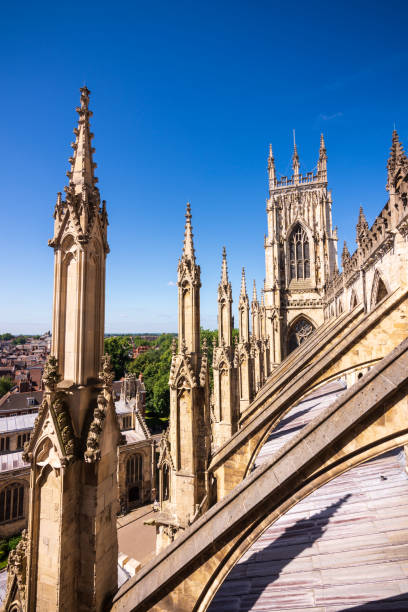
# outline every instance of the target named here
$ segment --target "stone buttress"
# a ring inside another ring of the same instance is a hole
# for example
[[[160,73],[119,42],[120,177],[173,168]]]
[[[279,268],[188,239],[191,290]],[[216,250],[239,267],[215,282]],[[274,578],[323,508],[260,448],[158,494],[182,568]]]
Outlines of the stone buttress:
[[[218,346],[214,346],[213,357],[214,399],[212,430],[214,447],[220,447],[238,430],[239,412],[239,403],[237,383],[237,369],[234,364],[234,349],[232,339],[233,324],[232,307],[232,291],[228,276],[225,246],[223,250],[221,279],[218,288]]]
[[[194,521],[208,507],[208,494],[207,471],[210,449],[211,433],[209,395],[209,377],[206,345],[200,350],[200,268],[196,263],[193,241],[190,204],[187,209],[183,252],[178,267],[178,350],[174,341],[169,383],[170,389],[170,418],[168,430],[162,439],[159,463],[160,511],[154,520],[157,533],[157,550],[161,549],[172,541],[176,535]]]
[[[103,357],[105,285],[105,260],[109,250],[107,242],[107,216],[105,202],[101,203],[93,164],[89,119],[92,114],[88,107],[90,91],[84,86],[81,91],[78,126],[74,131],[73,153],[64,200],[59,192],[54,213],[54,237],[49,242],[55,253],[54,278],[53,334],[51,353],[44,372],[44,397],[30,440],[25,447],[24,458],[31,463],[31,485],[28,530],[10,561],[8,589],[5,604],[5,610],[13,609],[13,601],[19,601],[19,609],[26,611],[55,611],[59,610],[100,611],[117,588],[117,569],[118,551],[116,525],[117,503],[117,447],[120,436],[112,393],[113,376],[108,357]]]

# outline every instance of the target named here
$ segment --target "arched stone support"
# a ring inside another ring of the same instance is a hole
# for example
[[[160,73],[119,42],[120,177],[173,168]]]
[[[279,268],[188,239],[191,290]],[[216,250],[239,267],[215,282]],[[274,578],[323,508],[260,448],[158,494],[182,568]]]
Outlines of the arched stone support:
[[[262,465],[243,481],[226,497],[214,506],[137,576],[124,585],[115,597],[112,608],[115,612],[152,610],[157,611],[200,612],[206,610],[224,578],[242,555],[268,526],[312,491],[353,467],[386,451],[408,443],[407,393],[408,389],[408,340],[404,340],[398,347],[382,360],[355,385],[343,394],[319,416],[294,437],[268,462]]]

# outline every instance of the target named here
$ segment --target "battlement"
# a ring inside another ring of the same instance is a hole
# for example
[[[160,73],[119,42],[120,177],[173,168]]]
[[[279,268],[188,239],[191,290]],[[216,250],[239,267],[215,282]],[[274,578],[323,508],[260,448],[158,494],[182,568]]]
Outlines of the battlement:
[[[275,179],[273,184],[273,188],[277,189],[281,188],[292,187],[299,185],[315,183],[320,183],[327,182],[318,174],[312,171],[305,174],[293,175],[291,177],[283,176]]]
[[[371,266],[393,247],[396,233],[400,233],[406,240],[408,233],[408,208],[407,204],[408,182],[408,174],[402,179],[391,199],[385,205],[375,220],[370,229],[361,207],[356,230],[357,249],[351,256],[345,242],[342,257],[342,272],[334,275],[326,284],[325,297],[326,305],[346,287],[350,286],[355,280],[361,270],[366,270]]]

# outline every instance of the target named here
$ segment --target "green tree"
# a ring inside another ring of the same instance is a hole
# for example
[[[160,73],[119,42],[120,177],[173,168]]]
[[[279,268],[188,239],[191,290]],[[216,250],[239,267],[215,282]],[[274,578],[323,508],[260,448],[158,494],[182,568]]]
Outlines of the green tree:
[[[19,336],[14,337],[12,344],[17,345],[22,345],[26,343],[27,341],[27,337],[23,335],[19,335]]]
[[[7,377],[1,377],[0,380],[0,397],[1,397],[7,393],[13,386],[13,382],[11,378]]]
[[[150,350],[145,352],[140,355],[128,365],[128,371],[138,375],[142,372],[146,389],[146,418],[148,425],[154,429],[162,429],[168,421],[170,400],[169,389],[168,385],[171,359],[171,346],[173,335],[169,334],[162,334],[157,340],[155,347]]]
[[[6,539],[0,539],[0,570],[7,566],[8,557],[11,550],[15,549],[17,545],[21,539],[21,535],[16,535]]]
[[[112,336],[114,337],[105,338],[104,344],[105,352],[109,354],[111,358],[111,364],[115,374],[115,380],[118,380],[123,377],[127,366],[131,359],[130,353],[131,351],[131,344],[128,336],[118,337],[120,336]]]
[[[0,336],[0,340],[4,341],[8,341],[13,339],[15,337],[11,334],[9,333],[5,333],[1,335]]]

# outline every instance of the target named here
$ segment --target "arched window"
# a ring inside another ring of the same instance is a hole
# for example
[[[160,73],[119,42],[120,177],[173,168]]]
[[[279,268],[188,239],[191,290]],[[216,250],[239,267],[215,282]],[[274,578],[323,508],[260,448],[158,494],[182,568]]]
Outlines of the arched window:
[[[288,339],[288,351],[289,353],[296,349],[315,329],[313,325],[306,318],[300,317],[294,324],[290,329]]]
[[[123,430],[126,430],[131,428],[131,416],[124,416],[122,420],[122,426]]]
[[[358,302],[357,301],[357,297],[355,292],[353,289],[350,302],[350,310],[354,309]]]
[[[291,233],[289,240],[290,275],[290,280],[294,279],[295,280],[310,278],[310,265],[309,242],[305,231],[299,223],[296,224]]]
[[[24,434],[18,435],[18,437],[17,448],[20,449],[24,448],[24,444],[29,440],[30,436],[29,432]]]
[[[137,454],[132,456],[128,458],[126,466],[126,480],[127,484],[137,482],[142,480],[143,459],[141,455]]]
[[[16,483],[7,487],[0,492],[0,523],[24,517],[24,486]]]
[[[381,277],[377,269],[374,276],[372,289],[371,300],[371,307],[373,308],[382,300],[388,295],[388,292],[384,282]]]
[[[10,437],[6,436],[0,438],[0,450],[3,451],[8,451],[10,448]]]
[[[162,501],[165,501],[169,499],[170,495],[170,478],[169,467],[167,463],[164,463],[163,468],[163,486],[162,497]]]

